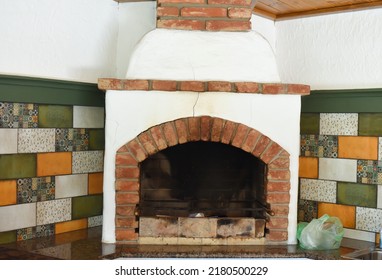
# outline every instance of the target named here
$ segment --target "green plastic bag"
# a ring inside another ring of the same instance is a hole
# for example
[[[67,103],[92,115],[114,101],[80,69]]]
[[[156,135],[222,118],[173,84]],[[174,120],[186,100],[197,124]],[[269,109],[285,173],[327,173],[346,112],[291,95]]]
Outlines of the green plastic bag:
[[[338,249],[339,248],[344,234],[343,225],[338,217],[331,217],[326,214],[318,219],[314,219],[309,223],[303,222],[298,224],[297,233],[297,238],[301,247],[305,249],[318,250]]]

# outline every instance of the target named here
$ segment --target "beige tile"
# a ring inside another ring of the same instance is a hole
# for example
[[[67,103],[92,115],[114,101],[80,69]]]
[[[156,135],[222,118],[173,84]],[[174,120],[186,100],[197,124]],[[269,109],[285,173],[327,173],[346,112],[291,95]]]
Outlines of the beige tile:
[[[87,195],[88,193],[88,175],[86,174],[75,174],[77,175],[72,175],[56,176],[55,179],[56,185],[55,196],[56,194],[56,199],[60,198],[73,197]]]
[[[319,179],[323,179],[336,181],[355,182],[357,181],[357,160],[345,159],[339,159],[319,158]]]
[[[36,226],[36,203],[26,203],[28,204],[23,204],[8,206],[0,207],[0,215],[1,219],[0,226],[0,232],[7,231],[24,228],[32,227]]]
[[[74,106],[73,109],[73,127],[76,128],[103,128],[104,126],[104,108],[102,107],[77,106],[76,106]]]
[[[17,140],[18,130],[16,129],[7,129],[1,128],[0,131],[0,144],[1,142],[0,149],[0,154],[12,154],[17,153]]]

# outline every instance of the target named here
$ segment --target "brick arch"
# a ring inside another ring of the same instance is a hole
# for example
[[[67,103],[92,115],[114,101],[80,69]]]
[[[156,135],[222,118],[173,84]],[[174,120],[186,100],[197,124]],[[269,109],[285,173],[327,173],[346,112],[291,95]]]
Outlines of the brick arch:
[[[222,143],[236,147],[262,160],[267,166],[267,172],[265,185],[266,201],[274,213],[265,226],[269,231],[266,236],[267,241],[286,241],[288,236],[287,230],[288,224],[289,203],[290,197],[289,192],[290,188],[289,153],[271,139],[254,129],[245,125],[220,118],[205,116],[183,118],[156,125],[143,132],[120,148],[116,154],[115,188],[116,192],[116,242],[136,242],[138,238],[138,225],[136,209],[139,199],[139,181],[140,173],[139,164],[150,156],[169,147],[193,141],[206,141]]]

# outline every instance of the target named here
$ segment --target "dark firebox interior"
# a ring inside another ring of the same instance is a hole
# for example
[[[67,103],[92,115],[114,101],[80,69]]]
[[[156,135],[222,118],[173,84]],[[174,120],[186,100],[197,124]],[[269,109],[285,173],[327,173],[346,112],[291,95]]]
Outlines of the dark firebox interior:
[[[229,145],[219,143],[199,141],[201,142],[191,142],[170,147],[151,156],[141,163],[140,168],[141,195],[139,206],[140,216],[162,216],[191,217],[197,214],[207,217],[244,217],[265,218],[265,210],[264,193],[266,166],[263,162],[249,153]]]

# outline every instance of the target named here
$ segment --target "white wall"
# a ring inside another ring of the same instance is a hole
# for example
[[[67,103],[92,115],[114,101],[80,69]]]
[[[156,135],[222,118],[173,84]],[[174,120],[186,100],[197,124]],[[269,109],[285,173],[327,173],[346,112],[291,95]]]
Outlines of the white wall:
[[[276,22],[276,51],[281,80],[287,83],[302,83],[311,85],[312,89],[334,89],[375,88],[382,87],[382,8],[344,13],[281,21]]]
[[[115,76],[116,46],[118,31],[118,3],[110,0],[0,0],[0,73],[11,75],[31,76],[90,82],[96,82],[99,77]]]
[[[269,43],[271,46],[274,52],[275,52],[276,48],[276,31],[275,22],[272,20],[259,16],[252,14],[251,21],[252,26],[252,30],[254,30],[261,34]]]
[[[119,6],[118,17],[119,27],[117,49],[117,58],[116,65],[117,67],[116,78],[125,78],[131,54],[137,44],[146,33],[156,28],[156,1],[147,1],[149,2],[121,3]]]

